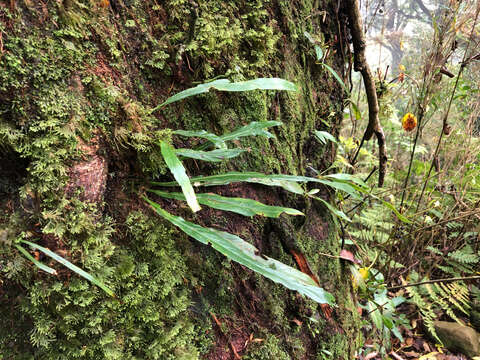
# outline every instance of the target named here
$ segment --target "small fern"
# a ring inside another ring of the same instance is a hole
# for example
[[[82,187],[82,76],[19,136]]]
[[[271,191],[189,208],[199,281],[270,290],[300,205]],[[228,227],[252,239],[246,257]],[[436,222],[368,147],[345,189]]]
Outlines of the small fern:
[[[439,307],[443,309],[449,317],[459,323],[459,320],[448,303],[448,292],[444,291],[440,286],[434,287],[430,284],[425,284],[425,288],[428,292],[431,299],[434,299],[435,303],[439,305]],[[436,285],[438,284],[433,284]]]
[[[415,287],[406,287],[407,291],[410,296],[410,301],[417,306],[423,319],[424,325],[433,337],[440,342],[441,342],[437,335],[433,324],[436,318],[435,313],[432,308],[432,303],[425,299],[425,297],[420,294]],[[406,283],[404,280],[403,282],[405,285]]]
[[[479,259],[478,254],[474,253],[472,248],[468,245],[466,245],[466,246],[462,248],[450,253],[448,256],[450,259],[462,264],[469,265],[473,265],[477,263]]]
[[[434,338],[441,342],[435,331],[434,322],[439,316],[443,312],[453,320],[462,324],[454,311],[460,311],[468,316],[469,302],[469,291],[466,285],[461,281],[456,282],[442,282],[431,284],[424,284],[417,287],[406,287],[407,291],[410,296],[410,301],[417,306],[422,317],[425,327]],[[407,282],[403,281],[404,285]]]
[[[349,234],[355,241],[364,255],[367,261],[372,262],[378,252],[378,247],[380,247],[388,241],[390,237],[391,231],[394,225],[392,218],[389,212],[385,211],[385,207],[379,204],[376,204],[363,210],[360,215],[354,218],[354,226],[349,230]],[[383,264],[392,260],[390,259],[385,259],[386,253],[381,252],[379,256],[379,263]],[[396,266],[391,262],[390,262],[391,266]]]
[[[464,247],[449,253],[446,257],[440,250],[428,246],[428,250],[429,250],[437,255],[444,257],[444,263],[437,264],[436,267],[440,270],[446,274],[456,277],[462,276],[462,274],[471,274],[475,272],[474,270],[479,262],[479,257],[478,253],[475,253],[470,245],[465,245]]]

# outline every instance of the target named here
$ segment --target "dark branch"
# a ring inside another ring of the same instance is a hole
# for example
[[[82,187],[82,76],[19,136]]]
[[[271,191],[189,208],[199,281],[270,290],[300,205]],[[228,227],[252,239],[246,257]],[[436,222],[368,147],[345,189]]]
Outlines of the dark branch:
[[[363,138],[368,142],[375,133],[379,147],[379,175],[378,186],[382,188],[386,172],[387,157],[385,140],[385,136],[378,117],[379,109],[375,84],[372,74],[366,60],[365,52],[366,44],[365,36],[363,32],[363,27],[358,5],[358,0],[346,0],[347,4],[350,28],[353,42],[354,52],[354,70],[362,73],[362,75],[366,91],[369,113],[369,122]]]

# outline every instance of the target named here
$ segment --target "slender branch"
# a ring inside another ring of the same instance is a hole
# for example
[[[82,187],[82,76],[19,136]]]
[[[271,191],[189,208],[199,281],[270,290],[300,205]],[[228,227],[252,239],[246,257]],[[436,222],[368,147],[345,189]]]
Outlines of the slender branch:
[[[378,186],[382,187],[384,182],[386,171],[386,165],[388,159],[386,149],[385,136],[378,117],[379,109],[375,83],[371,72],[366,60],[365,51],[366,47],[366,43],[361,16],[359,11],[358,0],[346,0],[346,6],[348,10],[349,23],[353,42],[354,52],[354,71],[361,72],[364,83],[367,97],[369,113],[369,122],[363,138],[368,142],[375,133],[379,147],[379,173]]]
[[[460,281],[467,280],[476,280],[480,279],[480,276],[470,276],[468,277],[447,278],[441,279],[431,280],[414,283],[407,284],[390,287],[387,287],[387,290],[391,291],[392,290],[396,290],[408,287],[418,286],[426,284],[441,283]]]

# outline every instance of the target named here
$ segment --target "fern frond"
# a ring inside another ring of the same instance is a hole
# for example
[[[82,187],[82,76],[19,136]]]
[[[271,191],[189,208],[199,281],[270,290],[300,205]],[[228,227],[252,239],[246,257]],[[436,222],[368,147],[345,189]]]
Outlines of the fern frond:
[[[464,313],[468,316],[469,315],[468,311],[465,310],[463,306],[459,304],[457,300],[459,292],[458,293],[458,288],[454,286],[450,286],[453,284],[448,284],[440,283],[440,286],[451,295],[448,299],[456,308]]]
[[[425,287],[427,290],[431,300],[441,308],[448,316],[457,322],[460,323],[459,319],[457,317],[451,307],[449,306],[448,301],[445,301],[445,299],[449,299],[448,293],[444,291],[439,291],[436,289],[442,289],[439,287],[433,287],[429,284],[425,284]]]
[[[442,256],[444,255],[443,252],[442,252],[438,249],[432,246],[427,246],[426,249],[437,255]]]
[[[479,259],[478,254],[474,253],[472,248],[468,245],[464,247],[448,254],[449,259],[456,261],[463,264],[474,264],[478,263]]]

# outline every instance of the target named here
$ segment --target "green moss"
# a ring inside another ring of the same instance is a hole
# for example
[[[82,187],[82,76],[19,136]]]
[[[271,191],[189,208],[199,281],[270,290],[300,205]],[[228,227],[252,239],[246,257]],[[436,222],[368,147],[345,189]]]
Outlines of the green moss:
[[[275,22],[269,19],[264,1],[252,1],[246,4],[240,1],[227,2],[219,1],[202,1],[194,5],[186,0],[170,0],[167,5],[171,10],[171,23],[177,23],[180,29],[170,41],[174,45],[182,49],[177,54],[177,60],[181,59],[183,50],[189,57],[195,72],[200,73],[202,78],[210,78],[214,72],[224,73],[232,71],[242,73],[248,76],[252,76],[260,70],[264,71],[269,66],[269,62],[276,52],[275,45],[280,37],[274,30]]]
[[[323,335],[327,324],[321,319],[307,331],[292,324],[292,317],[322,319],[315,304],[235,265],[205,246],[192,243],[154,217],[138,212],[127,213],[129,208],[139,208],[137,194],[125,190],[138,188],[128,178],[141,177],[146,180],[168,174],[156,143],[171,136],[169,129],[202,129],[221,134],[252,121],[279,120],[285,124],[272,130],[277,139],[245,138],[237,144],[251,150],[236,161],[217,165],[186,161],[189,173],[203,174],[235,169],[304,175],[307,163],[322,169],[327,163],[325,148],[315,149],[311,131],[320,126],[320,117],[333,126],[341,120],[340,105],[332,105],[330,96],[337,83],[315,67],[302,31],[321,32],[311,19],[317,5],[312,1],[270,3],[263,1],[206,1],[170,0],[161,5],[135,0],[106,9],[86,0],[48,2],[48,18],[41,24],[42,12],[19,1],[14,12],[2,9],[11,22],[9,29],[0,21],[5,51],[0,59],[0,146],[24,159],[26,178],[8,196],[17,211],[7,211],[0,220],[0,266],[5,275],[0,311],[3,321],[0,327],[0,357],[55,359],[195,359],[208,352],[214,333],[210,328],[210,312],[243,320],[241,284],[250,284],[256,293],[252,300],[261,315],[270,318],[271,328],[262,328],[266,341],[251,347],[248,359],[301,358],[307,350],[303,340],[308,337],[315,353],[323,348],[344,357],[355,316],[341,316],[346,335]],[[106,157],[110,169],[106,207],[65,198],[62,190],[68,178],[68,168],[84,156],[77,146],[82,141],[87,143],[95,137],[101,138],[101,155]],[[147,111],[170,95],[218,75],[240,80],[261,76],[279,76],[295,82],[302,89],[298,93],[254,91],[242,94],[210,93],[170,105],[153,116]],[[116,291],[117,298],[111,299],[94,286],[45,258],[41,260],[60,270],[59,279],[42,274],[11,247],[16,238],[35,240],[57,251],[100,278]],[[330,291],[336,291],[340,312],[354,307],[348,297],[348,276],[342,275],[339,263],[319,257],[318,252],[337,253],[338,247],[334,232],[322,242],[296,224],[301,248]],[[268,254],[293,266],[295,262],[274,238]],[[225,228],[232,218],[217,214],[207,220],[216,226]],[[195,145],[194,141],[173,137],[174,145]],[[293,206],[304,201],[292,196],[284,197]],[[261,232],[266,222],[254,220],[253,225]],[[17,195],[23,194],[22,209]]]
[[[138,212],[132,212],[125,223],[129,247],[115,248],[109,241],[111,231],[99,223],[84,227],[85,235],[77,228],[68,230],[79,236],[86,235],[91,240],[82,242],[84,267],[114,288],[117,298],[106,298],[103,292],[77,276],[59,282],[51,278],[35,281],[29,285],[29,297],[22,300],[21,309],[23,315],[31,319],[33,326],[30,336],[30,342],[36,348],[31,354],[42,359],[131,359],[138,358],[161,359],[197,359],[198,355],[196,335],[205,326],[193,324],[188,315],[191,302],[183,280],[189,277],[181,254],[176,249],[173,230],[166,227],[158,220],[152,220]],[[71,242],[72,257],[79,245]],[[0,342],[0,353],[6,351],[7,344]],[[73,219],[69,219],[70,225],[77,222]],[[18,356],[24,351],[18,349]],[[85,223],[84,218],[79,223]]]
[[[282,349],[281,342],[277,337],[271,334],[267,334],[260,343],[255,343],[249,347],[247,354],[244,357],[244,359],[249,360],[268,360],[273,359],[284,360],[288,360],[292,359],[284,349]]]

